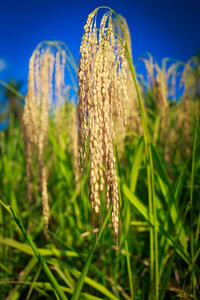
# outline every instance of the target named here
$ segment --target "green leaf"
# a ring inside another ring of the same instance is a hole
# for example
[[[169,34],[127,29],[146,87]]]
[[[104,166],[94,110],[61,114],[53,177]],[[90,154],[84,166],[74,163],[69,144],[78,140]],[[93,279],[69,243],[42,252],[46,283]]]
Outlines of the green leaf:
[[[67,298],[63,292],[60,288],[58,283],[42,257],[40,253],[33,242],[30,237],[27,233],[22,223],[18,217],[15,213],[10,206],[6,206],[0,199],[0,202],[8,212],[9,212],[24,235],[26,239],[30,245],[32,249],[32,250],[40,263],[43,269],[48,277],[50,281],[52,286],[58,294],[62,300],[67,300]]]
[[[122,190],[124,194],[133,205],[143,216],[151,225],[152,226],[154,226],[154,219],[152,214],[148,213],[146,206],[145,206],[137,196],[133,195],[126,185],[124,183],[122,186]],[[175,242],[174,238],[171,234],[164,230],[163,226],[157,221],[156,229],[158,233],[159,233],[165,237],[169,245],[171,245],[173,248],[175,244]],[[183,251],[182,247],[178,246],[176,250],[176,251],[189,266],[191,263],[189,256]]]
[[[130,175],[130,189],[132,193],[135,193],[135,190],[138,178],[139,171],[142,160],[144,146],[144,142],[143,137],[141,137],[134,151],[132,162],[131,174]]]
[[[37,250],[40,255],[43,256],[53,256],[60,257],[64,256],[69,257],[77,257],[79,256],[76,252],[67,250],[60,250],[55,248],[53,249],[48,249],[38,248]],[[9,238],[4,238],[0,237],[0,243],[13,247],[23,252],[24,253],[31,255],[34,255],[34,251],[33,251],[32,247],[24,243],[19,242]]]
[[[89,269],[94,252],[97,245],[102,235],[109,218],[111,213],[112,207],[112,205],[111,205],[106,217],[101,228],[97,238],[91,250],[90,251],[88,258],[85,264],[78,281],[76,286],[72,297],[71,300],[78,300],[85,280],[85,278]]]
[[[36,265],[38,261],[36,257],[35,256],[31,258],[29,262],[25,268],[22,273],[22,275],[20,278],[21,281],[27,280],[25,279],[27,278],[29,274],[33,269]],[[14,289],[11,292],[7,298],[7,300],[15,300],[19,299],[20,295],[19,288],[20,290],[20,285],[16,285]]]
[[[178,211],[177,205],[175,201],[173,191],[166,172],[164,167],[154,146],[152,145],[151,144],[152,151],[152,155],[154,166],[155,173],[156,173],[159,184],[164,197],[170,213],[171,219],[176,230],[177,235],[178,234],[180,226],[180,215]],[[187,244],[185,232],[183,228],[180,234],[180,242],[185,252],[187,253]],[[166,223],[168,223],[168,220],[166,220]]]

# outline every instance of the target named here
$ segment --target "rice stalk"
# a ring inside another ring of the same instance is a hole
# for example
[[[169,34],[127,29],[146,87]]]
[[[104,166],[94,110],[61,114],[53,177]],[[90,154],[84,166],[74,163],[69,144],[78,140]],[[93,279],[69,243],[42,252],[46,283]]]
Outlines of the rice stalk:
[[[183,121],[182,119],[183,124],[180,124],[183,126],[184,130],[184,134],[186,147],[186,151],[187,155],[190,155],[191,151],[191,141],[190,134],[191,130],[190,119],[190,110],[192,99],[195,98],[196,88],[195,76],[194,71],[194,63],[193,59],[190,59],[186,64],[184,69],[182,73],[181,82],[184,86],[183,97]]]
[[[38,250],[31,238],[27,233],[21,221],[14,211],[13,211],[12,207],[8,206],[6,206],[0,199],[0,204],[7,210],[14,220],[28,242],[35,256],[34,255],[34,259],[32,262],[33,264],[36,258],[37,258],[39,262],[47,276],[53,289],[57,292],[61,300],[66,300],[68,299],[60,287],[56,279],[49,268],[47,264]]]
[[[124,49],[112,31],[113,27],[110,13],[105,13],[101,20],[99,33],[97,35],[96,20],[96,12],[92,12],[88,17],[85,27],[85,31],[80,50],[81,56],[79,62],[79,68],[78,73],[79,81],[78,104],[79,140],[79,153],[80,163],[82,170],[86,162],[89,153],[90,156],[90,186],[91,190],[90,197],[93,210],[98,214],[101,207],[101,193],[106,193],[106,208],[108,210],[112,201],[112,224],[114,232],[114,237],[118,239],[119,221],[119,206],[118,185],[115,166],[115,159],[113,145],[114,136],[113,121],[114,108],[116,110],[118,121],[123,114],[123,123],[126,124],[127,80],[126,70],[127,66]],[[108,22],[108,28],[105,27]]]
[[[148,196],[149,214],[152,214],[154,219],[154,227],[149,229],[150,233],[150,287],[151,287],[149,295],[149,299],[159,299],[159,273],[158,250],[158,237],[156,229],[157,219],[157,203],[155,195],[154,176],[153,169],[154,171],[150,141],[149,134],[147,124],[144,107],[136,77],[135,71],[129,49],[126,42],[125,49],[126,55],[136,89],[138,99],[138,103],[140,111],[143,130],[146,156],[147,164],[147,170],[148,192]]]
[[[126,108],[127,106],[126,126],[118,126],[118,121],[116,117],[114,117],[115,133],[116,146],[117,146],[119,158],[121,156],[124,146],[125,139],[127,135],[131,133],[138,134],[141,136],[143,135],[143,132],[141,119],[138,102],[137,98],[137,94],[135,86],[129,65],[127,65],[127,101]],[[131,37],[127,22],[125,18],[119,15],[120,22],[126,37],[127,43],[130,50],[131,57],[132,59],[132,50]],[[114,30],[119,37],[123,39],[123,33],[118,21],[113,18]],[[142,93],[141,88],[138,81],[138,85],[140,89],[141,95]],[[121,115],[121,119],[124,118]],[[122,122],[120,119],[120,123],[122,124]]]
[[[170,129],[170,114],[169,93],[173,97],[175,97],[176,73],[178,66],[176,62],[171,64],[167,69],[167,62],[169,62],[168,58],[163,59],[161,67],[154,61],[152,56],[148,52],[149,59],[142,59],[144,62],[146,68],[148,81],[148,88],[152,88],[153,95],[155,108],[157,111],[159,118],[159,125],[160,143],[164,153],[164,158],[166,163],[170,163],[172,159],[173,153],[173,143],[171,140],[171,135],[174,136]],[[171,89],[168,88],[171,84]]]
[[[27,196],[29,201],[31,201],[32,195],[33,166],[35,157],[37,157],[39,180],[39,188],[41,192],[42,200],[43,214],[46,228],[48,227],[49,219],[49,208],[48,197],[47,182],[48,176],[45,164],[44,155],[48,142],[49,119],[52,108],[55,106],[59,107],[62,103],[61,91],[64,84],[64,78],[65,60],[62,52],[62,59],[60,52],[52,53],[50,45],[45,47],[41,44],[41,48],[37,47],[30,58],[29,65],[28,88],[27,94],[25,98],[25,103],[24,112],[22,118],[22,128],[25,148],[26,164],[27,188]],[[53,80],[55,80],[55,87],[53,90]],[[53,77],[55,72],[55,78]]]

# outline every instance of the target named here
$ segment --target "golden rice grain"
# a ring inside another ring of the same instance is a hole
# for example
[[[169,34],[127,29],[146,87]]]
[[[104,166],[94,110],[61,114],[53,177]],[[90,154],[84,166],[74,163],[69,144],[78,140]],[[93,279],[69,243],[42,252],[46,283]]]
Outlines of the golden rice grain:
[[[127,74],[127,70],[126,59],[123,47],[117,40],[112,31],[113,28],[111,16],[107,12],[101,20],[99,34],[97,34],[96,25],[96,19],[94,14],[90,15],[87,20],[80,50],[81,55],[78,72],[79,80],[78,105],[79,135],[79,155],[81,167],[83,169],[88,153],[90,154],[90,182],[91,192],[90,196],[92,208],[98,215],[101,205],[101,194],[106,188],[106,206],[108,210],[112,201],[112,223],[115,237],[118,238],[119,214],[119,205],[118,186],[115,165],[115,161],[113,145],[114,134],[113,125],[113,109],[115,106],[118,117],[123,114],[124,124],[126,120],[127,84],[126,86]],[[105,28],[108,21],[108,29]]]
[[[22,120],[22,128],[25,147],[26,163],[27,189],[28,199],[31,200],[32,194],[32,166],[33,152],[37,153],[38,160],[39,186],[41,191],[42,199],[43,213],[46,227],[48,227],[49,219],[49,206],[48,201],[47,178],[47,174],[44,162],[44,152],[46,147],[48,134],[50,109],[52,108],[53,102],[53,80],[54,68],[55,70],[55,98],[58,104],[61,98],[61,87],[64,82],[64,65],[65,61],[64,54],[57,51],[56,54],[56,59],[50,50],[50,46],[45,47],[37,47],[30,58],[29,65],[28,88],[27,94],[25,98],[25,105]]]

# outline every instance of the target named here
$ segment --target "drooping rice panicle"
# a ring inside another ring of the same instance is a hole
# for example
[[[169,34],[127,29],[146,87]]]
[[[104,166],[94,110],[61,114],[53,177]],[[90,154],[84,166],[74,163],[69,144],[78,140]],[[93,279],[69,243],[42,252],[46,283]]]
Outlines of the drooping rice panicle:
[[[99,34],[97,34],[96,25],[96,14],[89,15],[85,27],[85,31],[80,50],[81,55],[78,72],[79,80],[78,107],[79,133],[79,153],[81,168],[83,169],[87,156],[90,155],[90,186],[91,192],[90,197],[93,210],[98,214],[101,208],[101,192],[106,191],[106,206],[108,210],[112,202],[112,223],[115,237],[118,238],[119,214],[119,205],[118,186],[115,165],[115,159],[113,145],[114,134],[113,121],[113,111],[116,110],[119,119],[121,114],[126,124],[126,117],[127,87],[126,83],[127,77],[127,69],[124,49],[113,33],[113,28],[111,15],[107,13],[101,19]],[[108,23],[108,28],[105,27]]]
[[[65,60],[62,53],[62,61],[60,58],[61,56],[60,51],[52,52],[51,48],[48,44],[46,47],[37,47],[30,58],[29,65],[28,90],[25,99],[25,105],[22,120],[22,125],[25,148],[26,162],[27,188],[27,195],[30,202],[32,195],[32,161],[35,150],[37,154],[39,179],[39,187],[41,192],[42,198],[43,214],[45,222],[45,226],[48,227],[49,219],[49,209],[47,183],[47,172],[44,160],[44,152],[46,148],[48,139],[49,117],[52,107],[55,107],[54,100],[55,99],[57,106],[61,100],[61,90],[64,83],[64,67]],[[53,90],[53,81],[55,80],[55,88]],[[54,72],[55,74],[55,79],[54,78]]]

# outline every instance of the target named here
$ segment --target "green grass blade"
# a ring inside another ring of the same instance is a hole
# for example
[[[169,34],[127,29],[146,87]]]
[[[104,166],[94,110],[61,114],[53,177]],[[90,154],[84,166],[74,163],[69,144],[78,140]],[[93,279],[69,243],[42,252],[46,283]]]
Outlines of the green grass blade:
[[[99,283],[87,276],[85,276],[84,283],[95,289],[110,299],[115,300],[117,300],[116,296],[113,295],[104,285]],[[48,263],[54,266],[55,270],[57,270],[57,268],[63,268],[64,272],[68,271],[76,278],[80,278],[81,274],[77,269],[71,267],[67,264],[65,262],[61,261],[56,258],[49,258],[48,261]],[[72,289],[74,290],[74,286]]]
[[[66,250],[51,249],[47,249],[39,248],[37,250],[40,255],[43,256],[55,256],[59,257],[63,256],[68,257],[76,257],[80,256],[75,252]],[[13,247],[20,250],[21,251],[30,255],[34,255],[34,252],[31,246],[28,245],[14,240],[9,238],[4,238],[0,237],[0,243]]]
[[[8,84],[5,82],[1,80],[0,81],[0,85],[4,86],[5,88],[9,90],[15,95],[21,99],[24,100],[25,98],[26,97],[17,90],[9,84]]]
[[[199,237],[200,231],[200,212],[199,214],[197,223],[197,227],[195,241],[195,246],[197,247]]]
[[[22,223],[10,206],[6,206],[0,199],[0,202],[8,212],[9,212],[24,235],[26,239],[30,245],[35,255],[40,263],[42,267],[49,279],[52,285],[52,286],[56,291],[62,300],[67,300],[67,298],[64,293],[60,288],[58,283],[52,273],[44,260],[33,242],[30,237],[27,233]]]
[[[149,147],[149,151],[150,169],[151,174],[152,192],[153,210],[154,226],[154,230],[153,239],[155,255],[155,294],[156,300],[160,299],[159,298],[159,261],[158,244],[158,240],[157,221],[157,198],[155,194],[154,174],[154,166],[152,156],[152,144],[150,144]],[[151,237],[152,239],[152,236]]]
[[[54,289],[50,283],[48,282],[36,282],[34,286],[35,289],[42,289],[41,292],[45,291],[43,290],[50,291],[54,291]],[[27,281],[12,281],[2,280],[1,282],[0,280],[0,285],[12,284],[25,285],[30,286],[31,284],[31,282]],[[86,293],[81,293],[79,299],[82,300],[102,300],[104,299],[94,296],[90,295]],[[61,286],[60,287],[64,293],[65,292],[71,294],[73,293],[73,290],[67,287]],[[51,295],[45,295],[49,297],[45,299],[51,299],[53,298],[49,296]]]
[[[136,147],[134,151],[133,157],[132,160],[132,164],[130,178],[130,189],[132,193],[135,193],[136,185],[138,178],[139,171],[142,160],[144,146],[144,142],[143,138],[140,138]]]
[[[139,140],[134,152],[132,160],[132,164],[130,176],[130,189],[133,194],[135,193],[136,186],[143,155],[144,145],[144,141],[142,136]],[[128,202],[125,203],[124,214],[124,222],[123,222],[125,229],[125,247],[127,264],[127,268],[128,272],[130,289],[131,295],[131,299],[134,299],[134,295],[133,282],[132,273],[131,269],[129,252],[128,239],[128,234],[130,226],[130,218],[131,216],[130,203]]]
[[[176,230],[177,235],[178,234],[180,226],[180,217],[178,211],[177,205],[174,199],[174,194],[164,167],[154,146],[152,144],[152,157],[154,162],[154,166],[155,170],[160,186],[162,192],[169,209],[171,218]],[[187,244],[185,232],[183,227],[180,236],[180,242],[184,249],[186,253],[187,251]]]
[[[84,278],[85,283],[86,283],[102,293],[105,296],[112,300],[117,300],[118,298],[111,293],[108,289],[94,280],[86,276],[85,275],[85,280]],[[70,271],[74,276],[78,278],[78,277],[80,278],[81,273],[78,271],[74,269],[71,269]]]
[[[26,280],[28,276],[33,269],[36,265],[37,263],[37,259],[36,257],[32,257],[29,262],[25,268],[22,273],[22,276],[20,277],[20,281],[22,281]],[[7,300],[16,300],[20,298],[20,293],[19,288],[20,290],[20,285],[16,285],[14,289],[11,292],[7,298]]]
[[[124,194],[133,205],[143,216],[151,225],[152,226],[154,226],[154,219],[152,214],[148,214],[148,211],[146,207],[137,196],[133,195],[126,185],[124,183],[122,186],[122,190]],[[174,247],[175,243],[174,237],[169,233],[163,229],[163,228],[159,222],[157,222],[156,229],[158,232],[159,233],[164,236],[169,244],[170,245]],[[189,257],[182,248],[183,247],[178,246],[176,250],[177,252],[185,262],[189,265],[191,264],[190,258]]]
[[[5,266],[0,262],[0,271],[2,269],[8,273],[8,274],[12,275],[12,272]]]
[[[129,278],[129,282],[131,295],[131,299],[134,300],[134,295],[133,282],[131,268],[129,253],[128,242],[126,238],[125,241],[125,248],[126,254],[127,266]]]
[[[176,237],[175,246],[174,244],[173,254],[171,258],[166,271],[164,277],[162,281],[162,286],[160,294],[160,300],[163,300],[165,296],[167,288],[167,287],[170,277],[172,270],[173,264],[176,254],[176,250],[178,246],[179,237],[181,233],[183,225],[184,225],[187,214],[189,209],[189,205],[187,205],[184,216],[182,221],[181,228],[179,230],[178,236]]]
[[[195,130],[194,142],[192,155],[192,159],[191,178],[190,199],[190,246],[191,256],[192,266],[191,283],[193,292],[193,296],[195,300],[196,298],[196,290],[195,283],[196,279],[195,279],[194,260],[194,243],[193,224],[193,196],[194,182],[195,164],[196,147],[197,143],[197,139],[199,123],[200,105],[200,101],[199,103],[197,117],[196,125]]]
[[[184,176],[180,176],[177,180],[174,187],[173,191],[174,195],[174,199],[177,204],[178,205],[180,197],[181,197],[181,194],[183,186],[183,182]]]
[[[67,285],[68,286],[72,289],[74,289],[74,283],[73,285],[71,281],[71,277],[69,278],[68,279],[63,271],[62,273],[62,271],[58,266],[54,266],[55,271],[59,274],[60,278],[64,279],[63,280]]]
[[[28,293],[26,299],[27,300],[29,300],[31,295],[34,288],[34,286],[37,280],[42,269],[42,268],[40,265],[34,277]]]
[[[109,218],[111,213],[112,207],[112,205],[111,205],[106,217],[101,228],[97,238],[91,250],[90,251],[88,258],[85,264],[76,286],[72,297],[71,300],[78,300],[84,283],[85,278],[87,274],[88,270],[89,269],[92,258],[93,255],[96,247],[102,235]]]

